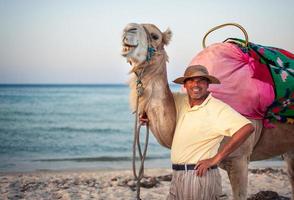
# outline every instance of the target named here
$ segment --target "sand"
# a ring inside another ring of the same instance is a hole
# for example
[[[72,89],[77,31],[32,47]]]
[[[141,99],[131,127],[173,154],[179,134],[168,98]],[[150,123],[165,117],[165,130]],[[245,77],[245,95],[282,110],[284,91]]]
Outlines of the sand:
[[[71,171],[67,171],[41,171],[21,173],[0,173],[0,199],[21,199],[34,200],[49,199],[47,200],[59,199],[63,200],[70,199],[78,200],[83,199],[98,199],[102,200],[135,199],[137,193],[132,189],[135,183],[132,179],[132,170],[79,170]],[[248,197],[261,191],[274,191],[287,199],[291,197],[291,188],[284,168],[274,169],[269,168],[264,170],[260,169],[256,170],[250,170],[249,177],[249,186]],[[168,180],[171,176],[171,169],[147,169],[144,174],[150,178],[144,179],[145,187],[151,188],[141,188],[141,199],[161,200],[165,199],[168,193],[170,183]],[[221,170],[223,189],[223,194],[222,199],[232,199],[232,194],[228,178],[225,172]]]

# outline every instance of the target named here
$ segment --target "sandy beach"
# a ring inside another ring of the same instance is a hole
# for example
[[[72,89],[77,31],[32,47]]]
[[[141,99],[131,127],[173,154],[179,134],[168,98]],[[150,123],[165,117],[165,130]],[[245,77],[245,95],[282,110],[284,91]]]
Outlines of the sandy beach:
[[[136,193],[134,190],[134,183],[131,170],[93,170],[89,171],[85,170],[73,171],[41,171],[21,173],[0,173],[0,199],[26,199],[30,200],[51,199],[98,199],[102,200],[111,199],[135,199]],[[284,168],[266,168],[264,169],[251,169],[249,175],[249,186],[248,197],[251,197],[261,191],[272,191],[277,193],[281,199],[289,199],[291,195],[291,190],[286,173]],[[144,185],[141,190],[141,199],[152,199],[159,200],[164,199],[168,193],[171,175],[171,169],[146,169],[145,174],[146,178],[142,181]],[[225,172],[221,170],[223,189],[222,199],[232,199],[232,194],[228,178]],[[262,199],[257,197],[254,199]]]

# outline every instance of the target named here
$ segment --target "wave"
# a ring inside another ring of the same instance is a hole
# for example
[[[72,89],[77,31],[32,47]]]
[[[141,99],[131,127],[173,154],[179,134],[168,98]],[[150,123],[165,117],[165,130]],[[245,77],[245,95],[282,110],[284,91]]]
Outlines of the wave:
[[[65,161],[80,162],[101,162],[120,161],[132,161],[132,157],[128,156],[102,156],[98,157],[82,157],[66,158],[62,158],[44,159],[36,159],[31,161],[48,162],[61,162]],[[147,156],[145,160],[166,159],[170,157],[168,156]],[[137,159],[138,161],[138,158]]]
[[[82,128],[64,127],[34,127],[34,129],[39,131],[53,133],[81,133],[100,134],[124,134],[128,132],[128,130],[111,128]],[[5,128],[0,127],[0,132],[8,132],[16,131],[12,128]],[[24,130],[20,130],[18,131],[24,132]]]
[[[120,133],[123,131],[119,129],[109,128],[81,128],[65,127],[52,127],[50,128],[46,129],[51,132],[76,132],[93,133]]]

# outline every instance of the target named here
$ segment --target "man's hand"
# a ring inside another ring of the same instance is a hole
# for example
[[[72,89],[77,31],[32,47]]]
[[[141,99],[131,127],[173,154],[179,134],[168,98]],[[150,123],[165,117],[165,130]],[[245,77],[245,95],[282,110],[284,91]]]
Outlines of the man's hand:
[[[205,174],[208,170],[209,168],[218,164],[217,158],[215,157],[212,158],[203,160],[202,160],[197,163],[194,169],[196,170],[196,175],[201,177],[201,176],[205,175]]]
[[[144,114],[140,114],[139,117],[139,121],[140,125],[144,125],[143,126],[147,124],[148,124],[149,121],[146,113],[142,113]]]

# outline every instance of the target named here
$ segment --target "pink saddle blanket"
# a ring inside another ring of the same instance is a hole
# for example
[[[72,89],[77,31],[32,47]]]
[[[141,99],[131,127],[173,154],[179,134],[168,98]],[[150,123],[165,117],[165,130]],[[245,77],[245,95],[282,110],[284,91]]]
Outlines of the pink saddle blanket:
[[[223,101],[228,104],[240,113],[246,117],[254,119],[263,119],[267,109],[274,100],[275,94],[270,74],[264,69],[256,67],[255,60],[244,53],[235,44],[227,43],[216,43],[206,48],[194,57],[189,65],[190,66],[199,64],[207,67],[210,74],[218,78],[221,82],[221,84],[212,84],[208,87],[213,96]]]

